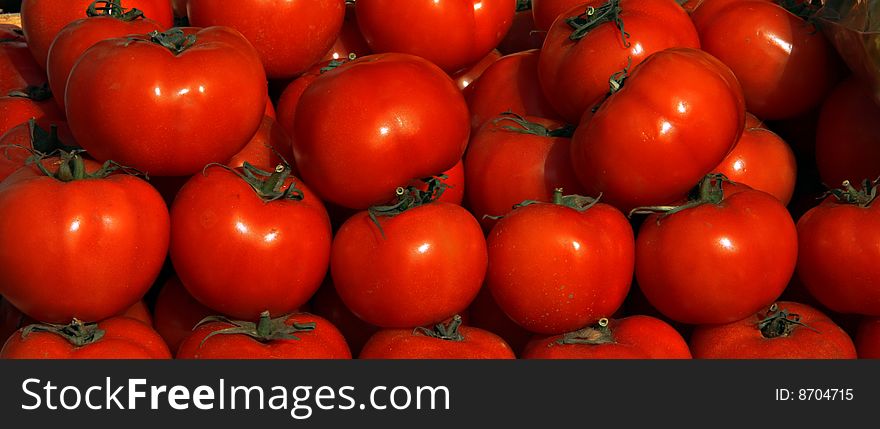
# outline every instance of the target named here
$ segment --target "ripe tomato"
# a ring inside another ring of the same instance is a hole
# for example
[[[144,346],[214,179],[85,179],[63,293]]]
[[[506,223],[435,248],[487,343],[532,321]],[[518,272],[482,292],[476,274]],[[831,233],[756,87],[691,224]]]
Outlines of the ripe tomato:
[[[771,305],[768,310],[762,310],[741,320],[723,325],[698,326],[692,333],[690,346],[695,358],[704,359],[856,359],[856,349],[849,335],[829,318],[817,310],[802,304],[782,301]]]
[[[361,209],[386,202],[398,187],[407,185],[410,180],[435,175],[452,167],[461,159],[468,141],[468,110],[461,93],[449,77],[427,60],[405,54],[378,54],[359,58],[322,74],[307,87],[300,98],[294,119],[293,150],[297,167],[303,177],[323,199],[345,207]]]
[[[67,85],[66,106],[70,128],[76,138],[91,155],[100,160],[111,159],[154,175],[175,176],[194,174],[209,163],[226,161],[242,148],[259,128],[266,106],[267,83],[258,57],[239,33],[226,27],[213,27],[199,31],[190,39],[178,31],[105,40],[94,45],[81,56],[71,72]],[[138,118],[134,120],[108,121],[107,111],[121,118]],[[107,76],[125,76],[108,80]]]
[[[798,276],[806,288],[822,305],[835,312],[880,316],[880,266],[877,262],[880,255],[880,202],[876,201],[877,183],[865,182],[859,191],[847,182],[844,189],[836,190],[817,207],[810,210],[798,220],[799,251],[797,268]]]
[[[150,326],[139,320],[126,317],[112,317],[96,323],[83,323],[77,320],[67,326],[43,324],[32,325],[22,328],[8,339],[0,352],[0,359],[170,359],[171,355],[167,346],[162,339]]]
[[[691,354],[686,342],[676,330],[662,320],[647,316],[636,315],[619,319],[601,319],[597,324],[570,333],[532,340],[527,346],[521,357],[525,359],[691,359]]]
[[[193,176],[178,193],[171,208],[172,233],[170,255],[179,278],[191,295],[204,305],[223,314],[242,319],[253,319],[266,310],[276,314],[291,312],[308,301],[320,285],[327,271],[332,236],[328,215],[323,205],[308,188],[290,174],[290,169],[280,164],[272,173],[249,166],[235,170],[213,167]]]
[[[171,277],[163,285],[156,300],[153,316],[155,329],[163,338],[172,352],[176,352],[184,339],[191,335],[194,328],[200,321],[214,313],[214,312],[201,304],[190,295],[176,277]]]
[[[11,129],[0,137],[0,182],[20,168],[24,167],[28,158],[33,154],[30,150],[34,150],[44,153],[50,153],[58,149],[72,150],[76,148],[66,124],[62,123],[52,124],[49,130],[43,129],[33,119]]]
[[[461,326],[462,320],[460,316],[455,316],[450,322],[437,324],[433,329],[422,328],[412,329],[388,329],[377,332],[365,345],[359,359],[515,359],[514,353],[504,340],[491,332],[472,327]]]
[[[781,201],[784,205],[788,205],[794,191],[797,174],[797,164],[795,156],[791,148],[783,139],[773,132],[764,128],[751,128],[747,125],[744,131],[733,149],[712,172],[723,174],[732,181],[745,184],[755,189],[764,191],[774,196]]]
[[[343,23],[336,40],[330,49],[324,56],[321,61],[340,60],[347,59],[352,53],[357,57],[368,55],[372,53],[369,46],[360,31],[357,20],[354,3],[346,2],[346,6]]]
[[[64,113],[56,106],[51,93],[46,86],[41,87],[30,87],[10,92],[9,95],[0,96],[0,136],[16,126],[27,122],[32,118],[36,119],[41,126],[48,126],[48,124],[64,121]]]
[[[0,25],[0,95],[5,95],[11,91],[31,86],[39,86],[47,81],[46,73],[33,59],[21,29],[15,26],[7,25]]]
[[[858,357],[862,359],[880,359],[880,318],[864,318],[859,325],[855,339],[855,345],[858,353]]]
[[[189,0],[187,6],[188,17],[192,25],[201,27],[218,26],[228,26],[240,31],[253,45],[259,53],[269,79],[290,79],[301,73],[319,61],[333,45],[342,26],[345,13],[345,0],[320,0],[300,1],[278,0],[249,0],[239,1],[234,4],[212,0]]]
[[[532,7],[531,11],[534,19],[535,27],[538,31],[547,32],[557,18],[564,13],[579,5],[585,4],[586,0],[532,0]]]
[[[179,359],[351,359],[351,353],[341,333],[328,321],[318,316],[306,313],[296,313],[273,319],[265,312],[257,322],[231,321],[221,317],[210,319],[196,328],[191,335],[182,342],[176,356]]]
[[[331,282],[325,282],[315,294],[311,303],[312,313],[325,318],[340,330],[347,342],[353,355],[359,354],[365,344],[380,328],[366,323],[351,312],[342,301]]]
[[[466,98],[468,97],[473,88],[472,88],[471,84],[481,76],[483,72],[501,57],[501,53],[497,50],[492,50],[488,55],[478,62],[468,68],[463,69],[455,73],[451,76],[460,90],[461,90]]]
[[[688,16],[674,0],[592,0],[570,9],[559,18],[550,29],[542,47],[538,69],[539,81],[544,92],[556,111],[569,123],[578,123],[582,115],[602,102],[609,91],[609,78],[628,67],[635,67],[653,53],[676,47],[699,48],[700,44],[696,31]],[[668,81],[657,87],[665,93]],[[689,80],[684,85],[694,85]]]
[[[294,125],[297,107],[300,99],[306,88],[314,82],[320,75],[341,65],[348,61],[346,58],[340,60],[324,61],[315,65],[301,75],[296,79],[287,84],[278,99],[276,115],[278,122],[290,137],[294,135]]]
[[[780,296],[793,275],[798,251],[797,232],[793,220],[783,205],[775,197],[740,184],[726,184],[721,188],[721,180],[708,176],[700,185],[699,198],[673,211],[649,216],[641,226],[636,242],[636,278],[644,295],[653,306],[670,319],[689,324],[721,324],[740,320],[767,306]]]
[[[229,160],[226,165],[233,168],[242,167],[245,162],[264,170],[273,170],[282,160],[282,156],[286,162],[292,162],[291,145],[290,137],[275,119],[265,115],[260,127],[243,149]]]
[[[0,184],[0,276],[0,292],[15,306],[34,319],[54,323],[64,323],[74,318],[86,321],[101,320],[119,313],[142,298],[158,275],[167,254],[169,235],[168,211],[160,195],[147,182],[128,174],[112,174],[118,168],[109,163],[104,166],[78,157],[65,155],[62,159],[45,160],[40,164],[18,170]],[[53,269],[45,269],[46,261],[51,261]],[[38,167],[44,168],[54,176],[45,175]]]
[[[745,113],[742,93],[734,76],[726,66],[703,51],[682,48],[665,50],[652,55],[634,69],[620,90],[609,97],[588,122],[578,127],[572,140],[572,162],[579,179],[588,194],[603,194],[606,202],[625,210],[642,205],[667,204],[683,197],[692,186],[719,164],[731,150],[743,131]]]
[[[404,2],[393,0],[361,0],[355,3],[359,27],[372,50],[377,53],[396,52],[411,54],[425,58],[451,74],[477,62],[495,48],[509,30],[516,8],[516,0],[463,0],[453,1],[411,0]]]
[[[446,187],[443,193],[438,197],[438,201],[445,202],[458,205],[462,205],[466,189],[465,172],[463,161],[459,161],[454,167],[442,173],[446,178],[442,180]],[[413,186],[423,191],[427,191],[429,187],[429,181],[419,179],[411,182],[409,186]]]

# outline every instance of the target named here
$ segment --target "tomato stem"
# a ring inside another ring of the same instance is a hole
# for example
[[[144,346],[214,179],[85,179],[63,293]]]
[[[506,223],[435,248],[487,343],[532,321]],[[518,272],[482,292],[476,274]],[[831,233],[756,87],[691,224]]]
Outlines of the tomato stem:
[[[609,90],[602,99],[591,108],[592,113],[596,113],[603,103],[611,96],[619,91],[623,87],[625,80],[629,77],[632,64],[632,56],[627,56],[627,65],[622,69],[612,74],[609,78]]]
[[[286,324],[291,315],[286,315],[276,318],[271,318],[269,311],[265,311],[260,314],[258,322],[232,320],[224,316],[210,316],[201,320],[193,329],[208,323],[222,323],[230,325],[230,327],[214,331],[205,336],[198,347],[201,347],[210,338],[216,335],[245,335],[261,342],[266,342],[278,340],[301,340],[295,334],[301,332],[310,332],[316,330],[316,323],[312,322]]]
[[[91,3],[88,7],[86,13],[87,17],[95,17],[104,16],[111,17],[128,22],[144,17],[144,15],[142,11],[136,8],[126,9],[122,7],[121,0],[99,0]]]
[[[80,347],[97,342],[104,336],[105,331],[98,328],[97,323],[84,323],[75,317],[69,325],[47,324],[32,324],[22,329],[21,337],[24,341],[32,332],[45,332],[61,336],[70,343],[77,347]]]
[[[678,206],[650,206],[638,207],[631,210],[628,215],[630,218],[637,214],[662,214],[657,219],[658,224],[663,218],[681,211],[697,207],[706,204],[719,204],[724,200],[723,183],[730,180],[722,174],[709,174],[702,179],[699,185],[695,189],[696,197],[691,199],[685,204]]]
[[[292,177],[292,169],[290,165],[285,162],[278,164],[275,168],[273,172],[268,172],[254,166],[248,162],[244,162],[241,171],[219,163],[213,163],[206,165],[202,172],[206,175],[206,170],[211,167],[220,167],[238,176],[248,184],[263,201],[267,203],[278,200],[288,200],[301,201],[304,197],[303,191],[296,187],[295,181],[292,181],[287,188],[283,188],[288,178]]]
[[[88,173],[85,168],[84,161],[81,155],[82,150],[75,150],[68,152],[60,150],[57,156],[59,159],[58,168],[53,174],[42,162],[44,159],[54,154],[46,154],[34,151],[34,156],[27,162],[33,162],[40,171],[45,175],[56,179],[63,182],[69,182],[78,180],[93,179],[103,179],[118,171],[131,175],[143,175],[148,181],[149,177],[146,174],[133,168],[127,167],[110,160],[106,161],[101,167],[93,173]]]
[[[423,327],[414,328],[413,335],[418,334],[449,341],[464,341],[464,337],[459,331],[459,329],[462,324],[462,319],[460,315],[455,315],[448,324],[440,323],[434,326],[433,330]]]
[[[862,187],[859,191],[853,186],[849,180],[846,180],[842,183],[843,189],[833,189],[825,193],[835,196],[840,203],[857,205],[861,207],[866,208],[870,206],[876,198],[878,193],[878,185],[880,185],[880,176],[872,181],[866,178],[862,183]]]
[[[384,206],[373,206],[368,209],[368,215],[371,220],[378,228],[383,238],[385,238],[384,231],[379,221],[378,217],[394,217],[408,210],[437,201],[448,187],[445,180],[449,177],[445,175],[436,176],[420,179],[427,184],[427,190],[423,191],[414,186],[406,187],[398,187],[395,192],[396,198],[396,202],[392,204]]]
[[[529,121],[522,116],[511,111],[502,112],[499,117],[493,120],[493,124],[497,124],[503,121],[507,121],[516,124],[516,126],[506,125],[500,128],[508,131],[545,137],[558,137],[571,138],[574,133],[575,127],[571,125],[565,125],[557,129],[551,130],[541,124]]]
[[[592,30],[604,23],[609,22],[613,22],[621,32],[621,37],[624,47],[629,48],[631,43],[627,40],[631,35],[625,31],[624,21],[621,16],[622,10],[620,6],[620,0],[610,0],[598,8],[589,6],[584,13],[566,19],[567,24],[574,30],[569,37],[570,40],[577,41],[583,38]]]
[[[780,310],[778,304],[774,303],[770,308],[764,319],[758,322],[757,327],[761,332],[764,337],[769,339],[788,336],[799,326],[803,326],[818,333],[819,331],[801,322],[799,314],[790,313],[786,310]]]
[[[165,32],[160,32],[157,30],[149,33],[150,41],[166,48],[176,55],[179,55],[193,45],[194,45],[197,40],[196,35],[185,35],[182,29],[172,29]]]
[[[555,343],[559,345],[594,345],[611,344],[615,343],[610,326],[610,321],[606,318],[602,318],[593,326],[588,327],[572,332],[566,333],[558,340]]]
[[[330,71],[335,69],[347,63],[347,62],[354,61],[358,56],[354,53],[349,53],[347,60],[343,59],[334,59],[329,62],[326,66],[320,69],[320,73],[323,74]]]

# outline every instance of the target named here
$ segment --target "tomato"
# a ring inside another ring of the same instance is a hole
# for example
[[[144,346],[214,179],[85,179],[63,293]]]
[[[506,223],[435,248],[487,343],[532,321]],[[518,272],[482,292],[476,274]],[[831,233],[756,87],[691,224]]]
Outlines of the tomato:
[[[192,334],[182,342],[176,356],[179,359],[351,359],[351,353],[341,333],[329,322],[321,317],[306,313],[296,313],[272,319],[266,314],[261,315],[258,322],[231,321],[222,317],[211,319],[195,328]]]
[[[502,56],[498,50],[492,50],[488,55],[481,60],[470,67],[459,71],[455,73],[451,76],[460,90],[461,90],[466,98],[467,98],[472,90],[471,84],[482,75],[483,72]]]
[[[94,0],[22,0],[21,11],[22,28],[33,56],[42,69],[46,69],[48,53],[51,44],[60,30],[68,24],[78,19],[86,17],[86,11]],[[164,28],[173,27],[173,17],[171,5],[168,0],[126,0],[121,4],[126,8],[136,8],[144,12],[145,16],[157,22]],[[120,2],[114,0],[106,3]]]
[[[289,136],[293,136],[295,131],[294,126],[297,107],[300,99],[306,88],[310,85],[323,73],[341,65],[349,60],[346,59],[331,61],[324,61],[312,67],[297,78],[286,85],[278,99],[276,115],[279,123]]]
[[[534,19],[535,27],[538,31],[547,32],[551,27],[554,22],[559,16],[575,7],[586,3],[586,0],[532,0],[532,7],[531,11]]]
[[[244,162],[248,162],[252,165],[264,170],[272,170],[283,160],[292,162],[291,145],[290,137],[276,120],[268,116],[264,116],[261,126],[245,147],[225,164],[234,168],[243,166]]]
[[[195,26],[205,27],[214,26],[228,26],[240,31],[253,45],[259,53],[269,79],[290,79],[301,73],[319,61],[333,45],[342,26],[345,13],[345,0],[317,0],[301,1],[279,0],[245,0],[232,3],[212,0],[189,0],[187,6],[189,20]]]
[[[768,310],[762,310],[743,319],[729,324],[697,327],[691,337],[690,346],[695,358],[704,359],[856,359],[856,349],[849,335],[829,318],[817,310],[802,304],[785,301],[772,304]]]
[[[413,0],[402,2],[395,0],[359,0],[356,5],[358,23],[363,35],[375,53],[396,52],[411,54],[425,58],[451,74],[477,62],[495,48],[509,30],[516,8],[516,0],[463,0],[453,1]]]
[[[636,315],[619,319],[601,319],[594,325],[570,333],[544,338],[537,338],[528,344],[521,357],[525,359],[690,359],[691,355],[686,342],[676,330],[662,320],[647,316]]]
[[[7,25],[0,25],[0,95],[5,95],[11,91],[31,86],[39,86],[47,81],[46,73],[33,59],[21,29],[15,26]]]
[[[806,289],[824,306],[835,312],[880,316],[880,266],[876,263],[880,255],[880,202],[876,201],[877,183],[866,182],[859,191],[847,182],[844,189],[836,190],[817,207],[810,210],[800,218],[797,224],[799,243],[797,272]]]
[[[518,355],[524,348],[526,344],[534,335],[511,320],[500,308],[493,298],[489,289],[484,285],[469,307],[466,313],[469,317],[468,325],[494,333],[503,339],[511,348]]]
[[[504,55],[540,48],[543,41],[543,33],[539,33],[536,29],[531,9],[526,9],[519,7],[524,3],[530,7],[530,0],[518,0],[518,7],[513,19],[512,25],[504,39],[503,38],[496,48]]]
[[[37,165],[19,169],[0,184],[0,275],[0,293],[31,318],[45,322],[60,323],[76,318],[85,321],[98,321],[117,314],[141,299],[158,275],[167,254],[169,235],[168,211],[160,195],[147,182],[128,174],[112,174],[117,168],[110,164],[105,167],[77,156],[65,156],[59,160],[45,160],[39,166],[52,173],[51,177],[41,172]],[[45,269],[46,260],[51,262],[52,270]]]
[[[743,88],[748,110],[762,119],[784,119],[799,116],[819,105],[836,83],[842,71],[841,63],[832,47],[814,25],[788,11],[782,6],[766,0],[705,0],[693,13],[693,21],[699,32],[703,49],[718,58],[732,69]]]
[[[52,124],[50,130],[43,129],[33,119],[11,129],[0,137],[0,182],[20,168],[24,167],[28,158],[32,155],[31,149],[44,153],[50,153],[57,149],[75,149],[75,144],[65,123]]]
[[[42,126],[46,126],[50,123],[64,121],[64,113],[54,103],[51,92],[44,86],[40,87],[30,87],[13,91],[8,95],[0,96],[0,136],[16,126],[27,122],[32,118],[36,119]]]
[[[463,160],[457,163],[454,167],[442,173],[446,178],[442,180],[446,187],[443,193],[438,197],[438,201],[445,202],[458,205],[462,205],[465,193],[466,186],[465,175]],[[429,186],[429,182],[419,179],[411,182],[409,186],[414,186],[423,191],[427,191]]]
[[[838,85],[822,105],[816,136],[816,160],[822,181],[829,187],[837,187],[845,180],[856,182],[867,178],[871,180],[880,176],[880,124],[877,120],[880,115],[880,107],[874,99],[868,85],[852,76]]]
[[[672,211],[649,216],[640,227],[636,242],[636,279],[647,300],[664,315],[675,321],[691,324],[722,324],[740,320],[767,306],[780,296],[793,275],[798,251],[797,229],[786,209],[776,197],[740,184],[726,184],[721,188],[721,179],[708,176],[700,185],[698,198]]]
[[[736,79],[727,67],[711,56],[699,50],[682,48],[663,51],[652,55],[633,70],[620,89],[606,100],[588,122],[578,127],[572,140],[572,162],[579,179],[588,194],[603,194],[606,202],[625,210],[638,206],[666,204],[682,198],[693,185],[718,165],[734,146],[743,131],[745,114],[742,94]]]
[[[171,277],[163,284],[156,300],[153,315],[155,329],[163,338],[172,352],[176,352],[181,344],[192,332],[194,327],[203,319],[213,314],[213,311],[202,305],[190,295],[176,277]]]
[[[170,359],[171,355],[167,346],[162,339],[150,326],[139,320],[126,317],[114,317],[95,323],[83,323],[75,319],[70,325],[52,325],[46,324],[30,325],[21,329],[7,340],[0,353],[0,359]]]
[[[320,75],[303,92],[296,109],[293,138],[293,150],[297,167],[303,178],[323,199],[345,207],[360,209],[387,202],[398,187],[407,185],[411,180],[438,174],[453,167],[462,158],[469,135],[467,106],[459,90],[448,76],[426,60],[406,54],[379,54],[359,58]]]
[[[259,128],[266,107],[267,85],[258,57],[238,32],[224,27],[213,27],[196,32],[194,42],[177,31],[107,40],[95,44],[82,55],[71,72],[67,85],[66,106],[70,128],[76,138],[91,155],[100,160],[110,159],[153,175],[180,176],[197,173],[208,163],[226,161],[243,148]],[[108,120],[108,111],[125,120]]]
[[[422,192],[411,188],[405,191],[401,189],[399,201],[393,206],[377,208],[357,213],[342,225],[334,239],[331,252],[331,275],[338,294],[353,313],[368,323],[385,328],[410,328],[439,322],[463,311],[478,293],[485,275],[487,262],[486,243],[478,223],[469,212],[457,205],[430,200],[437,197],[434,191]]]
[[[478,328],[463,326],[461,316],[456,316],[448,323],[440,323],[432,329],[423,328],[411,329],[388,329],[377,332],[365,345],[359,359],[515,359],[515,355],[508,344],[503,339],[492,333]]]
[[[539,81],[544,92],[556,111],[569,123],[578,123],[582,115],[602,102],[609,91],[609,77],[629,67],[635,67],[652,54],[673,47],[699,48],[700,44],[696,31],[688,16],[674,0],[593,0],[567,10],[551,27],[542,47],[538,69]],[[615,24],[615,17],[619,18],[622,28]],[[592,16],[588,16],[589,6],[595,11]],[[684,80],[682,85],[693,85],[691,81]],[[666,90],[665,82],[657,90]]]
[[[336,40],[331,48],[323,57],[321,61],[339,60],[346,59],[352,54],[358,57],[368,55],[372,53],[369,46],[360,31],[357,20],[354,3],[347,2],[344,17],[343,23]]]
[[[783,139],[773,132],[764,128],[751,128],[747,126],[733,149],[712,172],[724,174],[732,181],[745,184],[755,189],[764,191],[774,196],[781,201],[784,205],[788,205],[794,191],[797,174],[797,164],[795,156],[791,148]]]
[[[365,343],[380,329],[363,321],[351,312],[342,301],[331,282],[325,282],[315,294],[311,303],[313,313],[325,318],[338,328],[345,338],[353,355],[359,354]]]
[[[880,318],[864,318],[859,325],[855,339],[855,345],[858,353],[858,357],[862,359],[880,359]]]

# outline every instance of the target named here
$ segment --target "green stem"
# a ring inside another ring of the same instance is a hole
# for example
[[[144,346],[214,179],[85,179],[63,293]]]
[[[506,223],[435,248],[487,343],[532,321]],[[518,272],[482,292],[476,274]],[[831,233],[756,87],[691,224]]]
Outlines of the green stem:
[[[254,166],[248,162],[244,162],[240,171],[225,165],[217,163],[207,164],[203,170],[203,174],[206,174],[206,170],[211,167],[220,167],[238,176],[248,184],[263,201],[267,203],[278,200],[288,200],[301,201],[304,197],[303,191],[296,187],[296,182],[292,180],[288,187],[283,188],[288,179],[292,177],[292,168],[285,162],[278,164],[273,172],[268,172]]]
[[[678,206],[651,206],[639,207],[632,209],[628,215],[630,218],[637,214],[653,214],[660,213],[657,222],[669,215],[706,204],[711,204],[718,205],[724,200],[723,183],[729,181],[723,174],[711,174],[704,177],[696,189],[696,197],[691,199],[685,204]]]
[[[798,327],[805,327],[818,333],[819,331],[801,322],[799,314],[790,313],[786,310],[780,310],[778,304],[774,303],[770,308],[764,319],[758,322],[757,327],[761,332],[764,337],[769,339],[789,336]]]
[[[870,207],[876,198],[878,193],[878,185],[880,185],[880,177],[874,180],[865,179],[862,183],[860,191],[853,187],[849,180],[846,180],[842,183],[843,189],[833,189],[826,193],[835,196],[838,201],[843,204],[850,204],[857,205],[864,208]]]
[[[585,12],[577,16],[567,18],[566,22],[573,30],[571,35],[569,36],[570,40],[577,41],[583,38],[592,30],[604,23],[611,22],[619,29],[624,47],[630,47],[629,39],[630,35],[625,29],[624,22],[621,16],[622,10],[620,6],[620,0],[607,0],[609,1],[597,8],[591,6],[587,8]]]
[[[295,333],[315,331],[317,324],[313,322],[301,323],[293,322],[289,324],[287,322],[291,316],[287,315],[272,319],[268,311],[264,311],[257,322],[231,320],[223,316],[210,316],[201,320],[193,329],[197,328],[208,323],[224,323],[232,326],[223,329],[212,331],[200,343],[200,348],[210,338],[216,335],[245,335],[261,342],[266,342],[282,340],[301,340]]]
[[[371,220],[378,228],[383,238],[385,237],[384,231],[378,218],[381,217],[394,217],[406,211],[438,200],[448,187],[445,181],[448,177],[443,175],[420,179],[427,184],[427,190],[423,191],[415,186],[406,187],[398,187],[395,192],[395,203],[384,206],[373,206],[368,209],[368,215]]]
[[[197,39],[195,35],[185,35],[182,29],[172,29],[165,32],[154,31],[149,34],[151,41],[168,49],[177,56],[196,43]]]
[[[460,315],[455,315],[448,324],[440,323],[434,326],[433,330],[422,327],[418,327],[414,329],[413,334],[419,333],[426,336],[448,341],[464,341],[464,337],[459,331],[459,329],[462,324],[462,319]]]
[[[85,167],[84,160],[80,154],[83,152],[79,150],[75,150],[70,152],[60,151],[57,156],[59,158],[58,169],[54,172],[51,171],[41,162],[50,155],[35,152],[32,161],[41,172],[45,175],[53,178],[62,182],[69,182],[78,180],[95,179],[103,179],[118,171],[131,175],[142,175],[148,179],[145,174],[135,169],[121,165],[111,160],[106,161],[101,167],[93,173],[88,173]]]
[[[121,4],[121,0],[99,0],[91,3],[86,10],[87,17],[99,17],[103,16],[115,18],[126,22],[145,17],[142,11],[136,8],[128,9],[123,8]]]
[[[47,83],[40,86],[29,86],[26,88],[19,90],[10,91],[7,95],[10,97],[26,98],[38,102],[46,101],[52,98],[53,95]]]
[[[97,323],[84,323],[78,319],[74,319],[69,325],[45,324],[36,324],[30,325],[24,328],[21,333],[21,338],[25,339],[31,334],[35,332],[44,332],[59,335],[76,347],[82,347],[96,342],[104,336],[105,331],[98,328]]]
[[[557,129],[551,130],[541,124],[529,121],[522,116],[511,111],[506,111],[501,113],[499,117],[494,119],[492,123],[497,124],[504,121],[512,122],[516,126],[507,125],[500,127],[508,131],[545,137],[556,137],[571,138],[574,133],[575,127],[571,125],[565,125]]]
[[[596,325],[565,334],[560,339],[555,342],[559,345],[594,345],[611,344],[615,343],[610,326],[610,322],[608,318],[603,318],[598,321]]]

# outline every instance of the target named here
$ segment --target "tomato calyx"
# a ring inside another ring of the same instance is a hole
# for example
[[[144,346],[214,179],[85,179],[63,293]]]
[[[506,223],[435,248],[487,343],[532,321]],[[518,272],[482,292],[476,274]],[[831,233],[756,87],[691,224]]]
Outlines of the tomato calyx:
[[[160,45],[170,50],[173,54],[178,55],[182,53],[196,43],[197,39],[195,35],[187,35],[180,29],[172,29],[165,32],[160,32],[156,30],[148,34],[150,41]]]
[[[354,61],[358,56],[354,53],[349,53],[347,60],[343,59],[335,59],[331,60],[328,64],[320,69],[320,75],[330,71],[335,69],[347,63],[347,62]]]
[[[763,337],[769,339],[788,336],[799,326],[807,328],[816,332],[820,332],[800,321],[800,317],[798,314],[790,313],[786,310],[780,310],[778,304],[774,303],[769,309],[764,319],[760,320],[757,324],[757,328],[761,331]]]
[[[10,97],[25,98],[38,102],[46,101],[52,98],[52,93],[47,82],[40,86],[29,86],[23,89],[10,91],[7,95]]]
[[[291,324],[286,323],[290,315],[272,318],[268,311],[264,311],[257,322],[231,320],[224,316],[210,316],[203,319],[192,329],[195,329],[205,324],[217,322],[232,325],[231,327],[214,331],[205,336],[198,347],[202,347],[209,338],[218,335],[245,335],[263,343],[281,340],[301,340],[295,334],[301,332],[310,332],[315,330],[316,322],[299,323],[295,322]]]
[[[26,339],[31,333],[38,332],[46,332],[61,336],[71,344],[77,347],[82,347],[96,342],[104,336],[105,331],[98,328],[98,323],[84,323],[78,319],[74,318],[70,324],[65,325],[42,323],[29,325],[22,329],[21,334],[22,340]]]
[[[413,335],[420,334],[430,337],[448,341],[455,341],[459,342],[464,341],[463,335],[459,332],[459,328],[462,324],[462,318],[460,315],[456,315],[447,323],[437,323],[432,330],[424,327],[418,327],[413,330]]]
[[[567,18],[566,23],[573,29],[572,33],[569,37],[570,40],[577,41],[583,38],[592,30],[602,24],[608,22],[612,22],[619,29],[624,47],[629,48],[630,46],[628,39],[630,35],[625,29],[624,22],[620,15],[622,11],[620,4],[620,0],[607,0],[609,1],[597,8],[589,6],[584,13],[576,16]]]
[[[679,206],[652,206],[638,207],[631,210],[628,215],[630,218],[637,214],[662,214],[657,219],[658,224],[663,218],[681,211],[697,207],[706,204],[711,204],[718,205],[724,200],[723,185],[724,182],[729,182],[728,178],[722,174],[709,174],[702,179],[700,183],[691,193],[691,197],[687,203]]]
[[[501,115],[493,120],[493,124],[497,124],[503,121],[508,121],[513,123],[517,126],[509,125],[505,125],[500,128],[504,130],[525,134],[529,134],[544,137],[557,137],[570,138],[574,136],[575,126],[567,124],[559,128],[551,130],[541,124],[529,121],[522,116],[511,111],[507,111],[500,114]]]
[[[68,145],[61,140],[58,135],[58,126],[55,124],[50,124],[50,128],[48,132],[37,124],[35,119],[31,118],[28,122],[29,134],[31,145],[34,151],[40,154],[45,154],[56,153],[59,151],[70,152],[83,150],[77,146]]]
[[[437,201],[443,193],[449,187],[444,181],[449,176],[443,175],[420,179],[428,185],[426,190],[421,190],[414,186],[405,187],[398,187],[395,192],[396,196],[396,202],[390,205],[370,207],[367,211],[370,219],[378,228],[383,238],[385,238],[384,231],[379,221],[378,217],[393,217],[403,213],[408,210]]]
[[[591,108],[591,113],[596,113],[605,101],[620,90],[623,86],[625,81],[629,76],[632,63],[632,56],[627,56],[627,65],[622,69],[612,74],[609,78],[609,92],[606,93],[602,99]]]
[[[148,179],[147,175],[135,169],[121,165],[111,160],[106,161],[99,169],[92,173],[86,171],[84,160],[81,155],[82,150],[75,150],[68,152],[63,151],[58,151],[57,171],[52,172],[42,162],[45,158],[55,155],[36,152],[34,156],[29,162],[33,162],[40,171],[45,175],[65,183],[79,180],[96,179],[103,179],[118,171],[131,175],[142,175]]]
[[[606,318],[602,318],[593,326],[587,327],[576,331],[563,334],[562,338],[558,339],[554,344],[561,345],[594,345],[611,344],[616,343],[612,335],[612,332],[609,326],[611,322]]]
[[[121,0],[99,0],[91,3],[88,7],[86,13],[87,17],[98,17],[103,16],[115,18],[127,22],[144,17],[144,13],[140,10],[136,8],[127,9],[122,7]]]
[[[297,187],[294,181],[286,188],[282,189],[287,179],[291,177],[292,173],[292,168],[285,162],[278,164],[272,172],[265,171],[245,161],[240,171],[219,163],[212,163],[207,165],[203,171],[205,175],[205,170],[213,166],[223,168],[232,173],[238,176],[248,184],[263,201],[267,203],[279,200],[289,200],[300,201],[304,199],[304,192]]]
[[[862,182],[862,187],[859,191],[853,186],[849,180],[846,180],[842,183],[843,189],[833,189],[825,193],[835,196],[839,203],[844,204],[849,204],[858,205],[859,207],[866,208],[870,206],[876,198],[878,193],[878,185],[880,185],[880,177],[872,181],[867,179]]]

